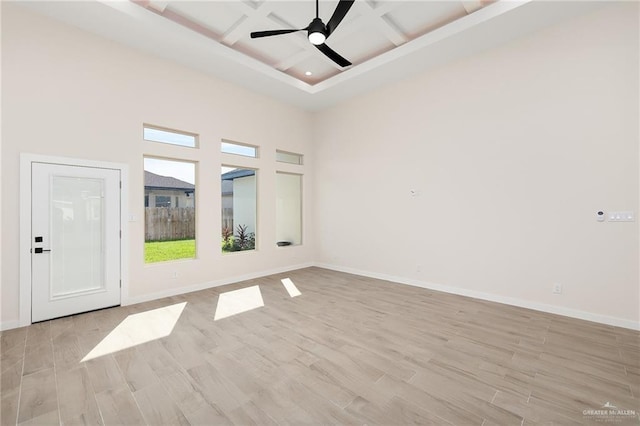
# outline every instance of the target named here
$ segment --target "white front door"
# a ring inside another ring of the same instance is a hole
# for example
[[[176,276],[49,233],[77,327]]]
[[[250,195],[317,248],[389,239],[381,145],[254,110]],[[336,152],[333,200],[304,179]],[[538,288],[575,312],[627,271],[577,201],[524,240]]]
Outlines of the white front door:
[[[40,321],[112,306],[120,305],[120,170],[73,166],[32,162],[31,258],[32,288],[32,322]]]

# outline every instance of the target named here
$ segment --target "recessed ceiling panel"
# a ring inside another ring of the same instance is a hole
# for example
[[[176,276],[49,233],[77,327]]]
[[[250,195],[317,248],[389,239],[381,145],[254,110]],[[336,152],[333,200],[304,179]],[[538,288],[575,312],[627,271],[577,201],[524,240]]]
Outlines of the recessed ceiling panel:
[[[479,8],[483,0],[426,1],[384,0],[355,0],[344,19],[327,40],[327,46],[352,63],[351,67],[340,67],[308,42],[306,30],[252,39],[250,32],[289,29],[305,29],[316,16],[316,2],[312,0],[291,1],[283,0],[206,1],[180,0],[147,1],[131,0],[137,4],[178,24],[200,33],[219,43],[311,85],[321,82],[408,42],[467,14],[465,4],[475,2]],[[326,26],[339,3],[339,0],[321,0],[319,4],[319,16]]]
[[[326,43],[343,56],[355,64],[360,63],[396,47],[390,40],[373,27],[365,27],[358,31],[354,32],[342,38],[334,44],[330,38]]]
[[[287,74],[310,84],[314,84],[327,79],[341,72],[338,68],[324,58],[324,56],[320,51],[314,52],[298,63],[287,70]],[[310,75],[305,74],[310,72]]]
[[[457,1],[426,1],[424,2],[403,2],[402,6],[395,9],[386,14],[385,17],[400,30],[406,34],[409,39],[413,39],[448,23],[467,15],[467,13],[461,2]]]
[[[275,49],[271,48],[261,48],[261,44],[254,43],[252,39],[251,42],[240,41],[233,45],[233,49],[246,55],[258,60],[263,63],[275,68],[281,60],[280,56],[275,54]],[[279,44],[282,48],[282,43],[274,42]],[[273,47],[274,43],[273,42],[269,45]]]
[[[305,1],[269,1],[264,3],[267,3],[272,12],[274,22],[282,24],[282,28],[305,28],[315,17],[315,2]],[[277,27],[267,29],[278,29]],[[324,8],[324,3],[320,5]]]
[[[237,43],[232,46],[234,48],[247,47],[254,51],[259,51],[275,60],[274,65],[296,54],[302,50],[307,46],[308,42],[305,32],[294,33],[260,38],[250,39],[250,33],[254,31],[261,31],[271,29],[275,29],[272,24],[261,21],[245,31],[246,34],[241,37]]]
[[[166,8],[188,19],[212,30],[222,35],[230,28],[237,24],[240,20],[244,19],[244,15],[234,8],[230,7],[228,3],[216,1],[212,2],[204,1],[171,1]]]

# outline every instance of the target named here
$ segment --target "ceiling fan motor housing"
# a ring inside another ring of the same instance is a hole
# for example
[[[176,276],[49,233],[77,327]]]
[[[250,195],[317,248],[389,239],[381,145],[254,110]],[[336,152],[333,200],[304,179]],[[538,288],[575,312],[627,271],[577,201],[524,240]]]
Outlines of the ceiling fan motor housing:
[[[315,45],[319,45],[323,43],[326,39],[327,35],[327,31],[326,27],[320,18],[316,16],[308,26],[308,38],[311,43]]]

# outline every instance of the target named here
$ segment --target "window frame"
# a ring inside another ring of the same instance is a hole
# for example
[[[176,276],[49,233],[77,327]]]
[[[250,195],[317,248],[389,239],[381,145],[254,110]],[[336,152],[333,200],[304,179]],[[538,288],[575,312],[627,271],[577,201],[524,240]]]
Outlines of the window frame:
[[[199,134],[191,132],[174,129],[150,124],[146,123],[143,123],[143,132],[142,137],[144,141],[155,143],[160,143],[173,146],[180,147],[180,148],[199,149],[200,147]],[[145,130],[147,129],[154,130],[176,134],[177,135],[193,137],[194,139],[194,146],[184,145],[165,141],[161,141],[150,139],[145,138]]]
[[[255,180],[254,187],[254,193],[255,197],[254,201],[255,205],[253,230],[254,246],[252,249],[226,251],[221,247],[220,253],[224,256],[239,253],[253,253],[258,252],[259,246],[259,183],[258,183],[260,171],[259,167],[253,167],[234,164],[222,161],[220,167],[222,172],[222,168],[232,168],[236,170],[250,170],[254,172],[253,176]],[[223,230],[224,210],[224,204],[222,198],[224,194],[222,186],[224,181],[220,178],[220,217],[221,221],[220,226],[221,235]],[[231,236],[235,236],[236,226],[235,222],[231,231]],[[249,159],[254,157],[245,157]],[[241,154],[240,157],[244,157]]]
[[[220,145],[221,151],[220,149],[221,154],[226,155],[231,155],[246,158],[260,159],[260,147],[257,145],[225,139],[223,138]],[[253,148],[255,152],[255,156],[240,154],[241,153],[225,152],[223,149],[223,144],[233,145],[248,148]],[[221,165],[224,166],[224,164]]]
[[[194,250],[193,257],[182,257],[152,262],[147,262],[146,257],[146,248],[145,244],[149,242],[158,242],[155,240],[146,241],[146,235],[147,231],[146,224],[146,204],[143,208],[144,211],[143,216],[143,264],[145,268],[165,264],[172,262],[177,262],[194,261],[199,259],[198,241],[199,225],[198,227],[199,215],[199,202],[196,198],[193,203],[194,215]],[[192,159],[184,158],[180,158],[176,156],[169,157],[143,153],[143,165],[142,169],[143,177],[143,195],[146,190],[144,175],[146,171],[153,172],[145,168],[145,161],[146,159],[180,163],[187,163],[193,165],[194,192],[198,187],[198,175],[199,161]],[[167,195],[171,200],[172,207],[174,203],[174,195]],[[147,194],[143,198],[145,204],[150,202],[150,198],[147,202]],[[175,179],[180,179],[174,176],[169,176]],[[165,240],[169,242],[174,240]],[[183,146],[179,147],[188,148]]]
[[[296,166],[300,166],[304,165],[304,155],[302,154],[284,150],[276,149],[276,162],[280,163],[296,165]],[[299,162],[293,162],[285,161],[278,159],[278,154],[283,154],[292,156],[296,156],[299,160]]]

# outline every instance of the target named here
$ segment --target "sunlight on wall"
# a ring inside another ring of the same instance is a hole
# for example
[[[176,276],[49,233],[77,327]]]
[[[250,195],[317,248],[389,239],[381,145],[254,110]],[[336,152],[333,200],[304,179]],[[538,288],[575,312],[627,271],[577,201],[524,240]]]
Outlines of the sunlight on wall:
[[[258,308],[264,306],[262,295],[259,286],[255,286],[249,287],[220,294],[219,297],[215,313],[214,320],[217,320]]]
[[[288,293],[289,293],[290,297],[295,297],[301,295],[301,293],[297,288],[290,278],[286,278],[281,280],[281,281]]]
[[[97,345],[81,360],[83,362],[157,339],[165,337],[171,334],[187,303],[183,302],[165,307],[130,315],[126,318]]]

